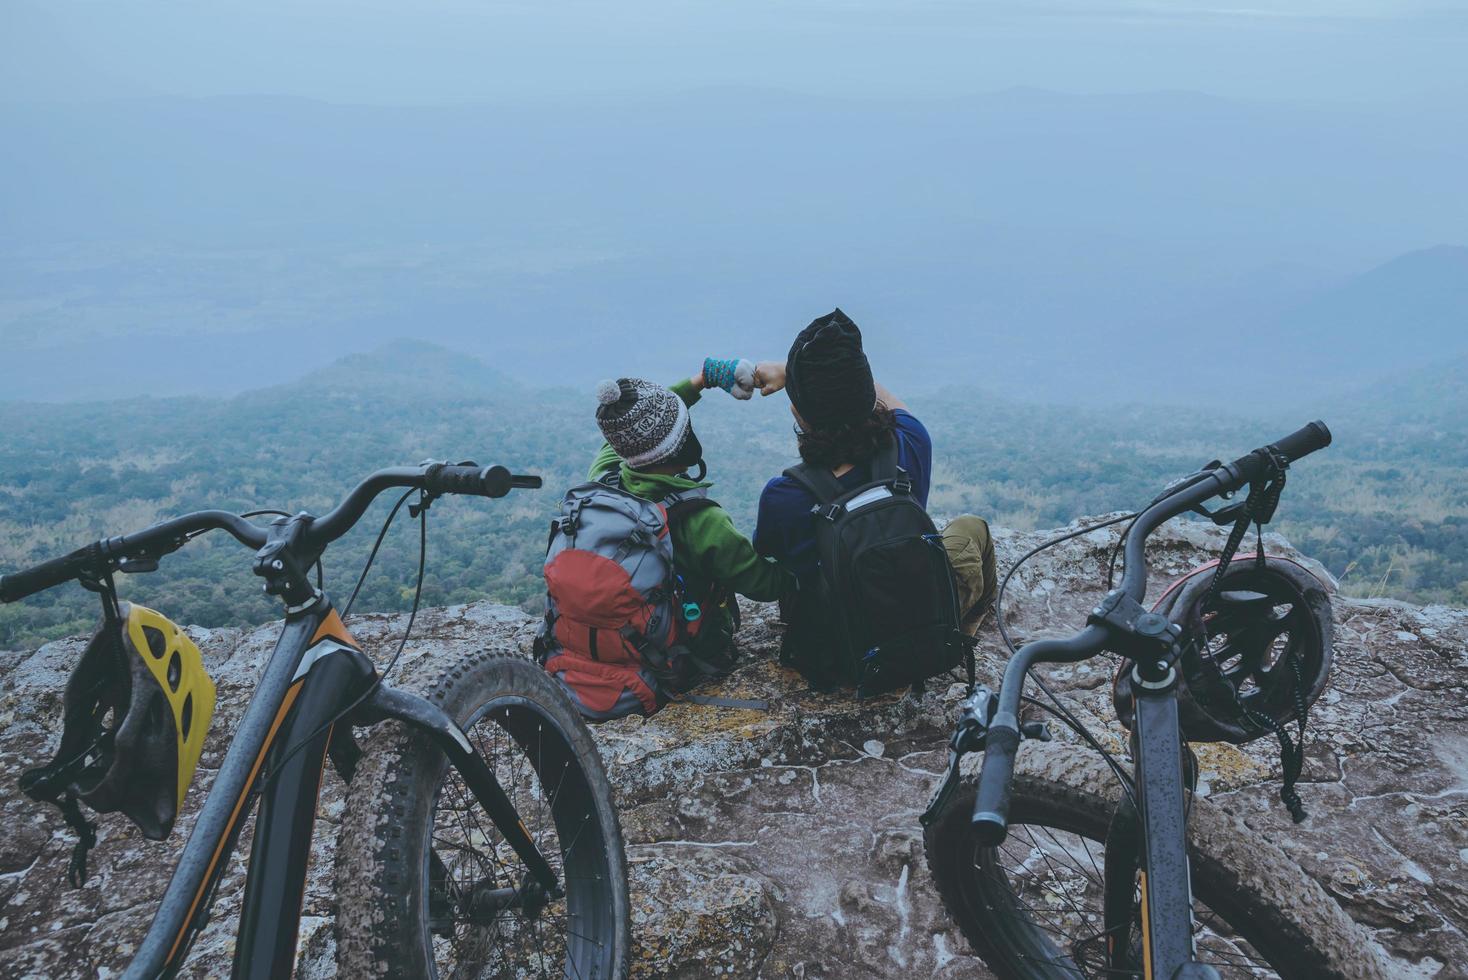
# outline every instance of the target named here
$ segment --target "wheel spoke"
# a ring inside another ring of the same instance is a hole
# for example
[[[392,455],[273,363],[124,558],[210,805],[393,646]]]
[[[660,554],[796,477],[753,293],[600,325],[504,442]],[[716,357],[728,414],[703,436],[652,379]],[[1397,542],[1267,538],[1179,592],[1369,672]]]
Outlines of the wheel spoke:
[[[1139,890],[1133,893],[1134,910],[1128,921],[1107,928],[1102,899],[1105,893],[1103,822],[1094,836],[1049,821],[1011,821],[1009,844],[996,849],[975,848],[965,865],[969,882],[961,887],[969,918],[991,943],[1003,948],[1006,959],[990,964],[1001,974],[1019,969],[1019,964],[1031,964],[1087,977],[1135,977],[1139,971],[1128,966],[1140,963]],[[1277,977],[1259,954],[1204,905],[1199,902],[1194,928],[1200,958],[1229,978]],[[1130,936],[1122,965],[1112,966],[1108,937]]]
[[[446,768],[435,801],[429,864],[435,881],[442,879],[450,910],[433,921],[442,934],[431,942],[438,977],[585,977],[610,975],[615,924],[604,828],[600,825],[595,801],[568,737],[536,711],[513,704],[492,707],[464,729],[472,744],[498,779],[531,839],[550,864],[564,893],[554,900],[545,894],[452,767]]]

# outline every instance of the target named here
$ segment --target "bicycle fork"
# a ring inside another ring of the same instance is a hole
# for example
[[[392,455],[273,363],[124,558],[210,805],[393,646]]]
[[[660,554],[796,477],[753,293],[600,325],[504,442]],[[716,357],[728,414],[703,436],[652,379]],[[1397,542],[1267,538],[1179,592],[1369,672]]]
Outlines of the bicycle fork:
[[[549,897],[561,897],[561,888],[554,871],[541,853],[509,797],[492,771],[456,723],[435,704],[419,696],[401,692],[382,683],[364,705],[376,713],[403,721],[427,732],[459,772],[476,801],[481,805],[517,856],[524,862],[530,875]]]
[[[1133,746],[1137,806],[1125,798],[1116,811],[1106,843],[1106,881],[1105,914],[1110,965],[1115,970],[1135,970],[1130,941],[1134,911],[1140,905],[1141,973],[1144,980],[1218,980],[1214,968],[1196,962],[1193,935],[1192,898],[1186,824],[1187,792],[1176,694],[1177,670],[1170,665],[1159,680],[1145,680],[1137,673],[1133,678],[1136,701]]]

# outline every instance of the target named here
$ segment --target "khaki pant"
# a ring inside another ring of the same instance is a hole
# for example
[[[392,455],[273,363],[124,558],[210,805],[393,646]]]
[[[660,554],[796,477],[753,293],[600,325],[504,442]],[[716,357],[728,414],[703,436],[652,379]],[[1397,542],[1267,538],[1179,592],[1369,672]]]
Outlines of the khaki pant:
[[[975,619],[993,601],[997,588],[995,553],[989,527],[986,521],[974,515],[962,515],[951,522],[942,530],[943,541],[955,573],[961,621],[967,623]]]

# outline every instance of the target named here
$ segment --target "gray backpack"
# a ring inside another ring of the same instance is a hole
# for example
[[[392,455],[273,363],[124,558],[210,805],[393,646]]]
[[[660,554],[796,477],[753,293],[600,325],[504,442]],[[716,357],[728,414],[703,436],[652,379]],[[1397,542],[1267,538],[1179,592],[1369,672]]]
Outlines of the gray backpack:
[[[565,493],[558,516],[552,520],[544,569],[548,607],[536,644],[537,659],[558,680],[588,720],[605,720],[635,713],[650,715],[681,691],[728,666],[708,663],[690,652],[689,645],[702,625],[702,609],[686,592],[674,563],[673,536],[681,519],[698,509],[716,505],[701,486],[678,492],[658,501],[648,501],[621,488],[616,470],[597,481],[578,485]]]

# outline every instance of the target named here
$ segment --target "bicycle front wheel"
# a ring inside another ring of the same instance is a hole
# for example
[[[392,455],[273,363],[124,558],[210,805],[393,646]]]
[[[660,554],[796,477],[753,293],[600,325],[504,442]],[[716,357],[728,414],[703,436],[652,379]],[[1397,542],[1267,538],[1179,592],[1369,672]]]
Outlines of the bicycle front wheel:
[[[625,978],[630,946],[630,912],[623,840],[605,770],[589,731],[558,687],[536,664],[514,656],[482,654],[460,662],[425,694],[459,723],[509,796],[529,832],[563,884],[564,896],[545,895],[428,735],[391,723],[379,726],[365,744],[363,758],[351,782],[336,853],[338,975],[342,976],[490,978]]]
[[[1041,746],[1056,760],[1065,752],[1074,756],[1044,772],[1017,772],[1013,786],[1009,838],[998,848],[980,846],[970,831],[977,779],[969,776],[924,834],[928,867],[946,907],[977,954],[1004,980],[1073,980],[1141,976],[1139,892],[1134,888],[1132,913],[1108,929],[1104,911],[1108,871],[1125,879],[1136,877],[1131,854],[1124,868],[1107,868],[1105,840],[1116,803],[1116,778],[1094,756],[1081,760],[1073,746]],[[1203,800],[1194,800],[1190,817],[1191,870],[1195,895],[1194,934],[1199,958],[1228,978],[1377,980],[1386,976],[1375,948],[1323,890],[1281,851]],[[1108,947],[1120,937],[1125,949],[1117,956]]]

